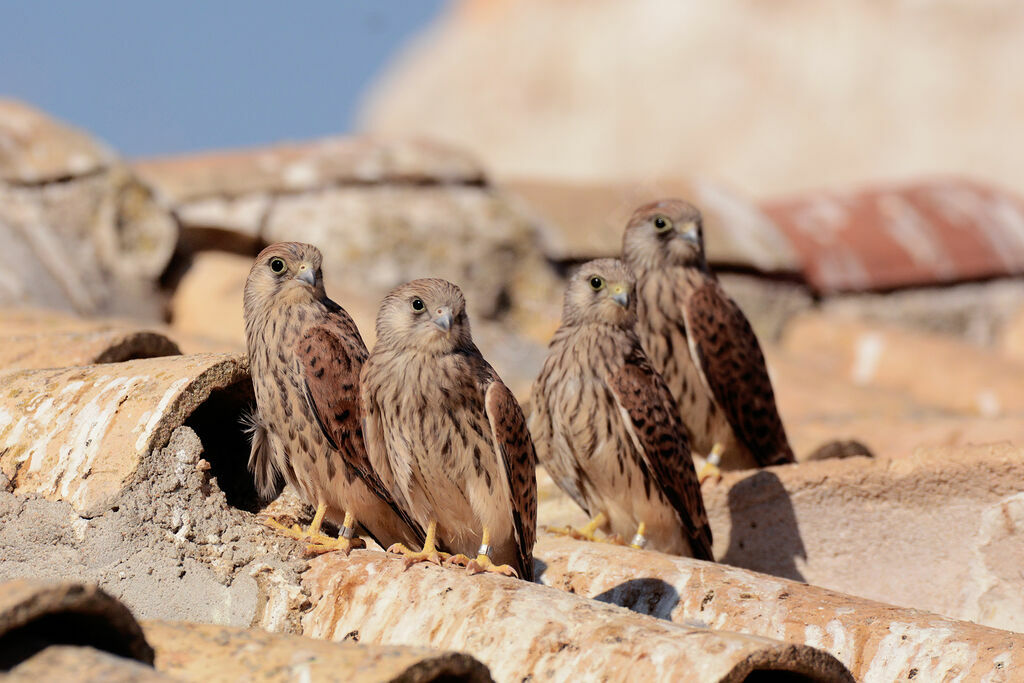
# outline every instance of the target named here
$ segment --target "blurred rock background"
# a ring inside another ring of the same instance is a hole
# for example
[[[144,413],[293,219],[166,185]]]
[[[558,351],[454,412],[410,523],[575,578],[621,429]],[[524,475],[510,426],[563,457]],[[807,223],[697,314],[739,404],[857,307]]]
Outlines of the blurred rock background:
[[[1006,148],[1024,132],[1017,112],[1024,104],[1024,85],[1011,65],[1019,63],[1024,37],[1024,7],[1009,0],[921,2],[914,0],[889,0],[867,4],[734,1],[725,3],[546,0],[453,0],[439,19],[395,63],[367,97],[360,119],[365,129],[383,133],[424,133],[477,151],[488,168],[501,177],[553,177],[561,179],[635,181],[700,174],[761,198],[818,189],[952,172],[1016,189],[1024,187],[1024,160]]]
[[[178,239],[178,225],[168,210],[154,197],[152,188],[139,181],[112,150],[84,133],[52,119],[21,102],[0,99],[0,234],[6,265],[0,278],[0,304],[35,304],[86,314],[132,314],[143,317],[159,316],[159,296],[153,285],[168,265]]]

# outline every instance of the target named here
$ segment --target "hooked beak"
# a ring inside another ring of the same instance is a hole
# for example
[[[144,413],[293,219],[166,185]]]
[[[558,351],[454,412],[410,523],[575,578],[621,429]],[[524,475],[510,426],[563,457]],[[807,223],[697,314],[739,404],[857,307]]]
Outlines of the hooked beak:
[[[680,230],[679,234],[682,239],[687,242],[699,246],[700,241],[696,224],[691,222],[686,225],[684,230]]]
[[[434,324],[438,326],[443,331],[447,333],[450,329],[453,321],[453,316],[449,308],[445,307],[437,309],[437,315],[433,319]]]
[[[295,276],[295,278],[311,286],[315,286],[315,271],[306,264],[301,264],[299,270],[299,274]]]
[[[612,291],[612,299],[618,304],[624,308],[628,308],[629,304],[629,294],[622,285],[616,285]]]

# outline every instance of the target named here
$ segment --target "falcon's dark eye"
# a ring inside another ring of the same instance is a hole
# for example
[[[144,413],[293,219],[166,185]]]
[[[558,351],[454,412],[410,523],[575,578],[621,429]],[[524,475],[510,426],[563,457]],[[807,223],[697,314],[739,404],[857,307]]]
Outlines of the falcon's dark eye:
[[[590,279],[590,285],[594,291],[600,291],[604,286],[604,281],[601,277],[595,276]]]
[[[425,310],[425,305],[423,301],[419,298],[414,298],[411,303],[413,310],[417,312],[421,312]]]
[[[282,258],[273,258],[270,262],[270,267],[273,272],[279,274],[285,271],[286,265]]]
[[[673,224],[671,220],[663,216],[659,216],[654,217],[653,223],[655,227],[658,232],[664,232],[672,228]]]

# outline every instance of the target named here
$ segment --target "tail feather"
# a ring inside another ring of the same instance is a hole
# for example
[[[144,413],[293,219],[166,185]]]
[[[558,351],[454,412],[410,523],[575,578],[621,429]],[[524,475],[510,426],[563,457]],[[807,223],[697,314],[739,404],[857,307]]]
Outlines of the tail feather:
[[[249,409],[242,414],[241,421],[251,440],[251,449],[247,467],[254,477],[257,491],[263,500],[273,499],[278,495],[283,487],[284,479],[282,474],[277,467],[271,453],[268,433],[258,414],[257,409]]]

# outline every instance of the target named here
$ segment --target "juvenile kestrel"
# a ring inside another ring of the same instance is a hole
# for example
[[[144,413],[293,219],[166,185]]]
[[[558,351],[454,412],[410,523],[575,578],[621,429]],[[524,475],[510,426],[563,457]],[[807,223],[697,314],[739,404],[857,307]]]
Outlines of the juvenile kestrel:
[[[633,545],[712,561],[712,538],[684,426],[680,422],[673,397],[661,377],[652,369],[634,329],[636,314],[633,276],[620,260],[602,259],[583,264],[570,281],[565,297],[562,322],[549,346],[549,354],[533,389],[529,423],[540,461],[558,484],[594,519],[578,534],[591,539],[598,526],[623,538],[633,538]]]
[[[795,462],[779,413],[761,349],[748,320],[734,301],[726,294],[707,265],[704,251],[701,214],[695,207],[681,200],[670,199],[648,204],[636,210],[628,223],[623,240],[623,258],[637,277],[638,335],[652,363],[668,384],[697,453],[710,453],[708,470],[714,472],[718,457],[723,468],[742,469]]]
[[[424,532],[400,510],[372,469],[364,447],[359,410],[359,375],[368,353],[355,324],[346,311],[326,296],[321,273],[321,253],[313,246],[300,243],[276,243],[261,251],[251,269],[244,289],[244,313],[248,352],[258,411],[249,463],[263,496],[271,492],[278,477],[283,476],[307,502],[316,505],[316,515],[306,533],[273,523],[279,530],[312,543],[311,550],[349,549],[362,543],[354,534],[357,520],[382,547],[398,542],[422,542]],[[337,540],[319,533],[323,519],[342,524]]]
[[[384,297],[376,323],[377,343],[362,372],[362,402],[367,446],[371,461],[402,508],[428,532],[421,553],[400,546],[393,549],[406,555],[408,562],[423,561],[441,562],[440,548],[460,554],[452,559],[467,564],[471,571],[494,571],[533,580],[532,551],[534,545],[537,507],[534,448],[521,410],[513,395],[473,344],[461,289],[441,279],[423,279],[400,286]]]

